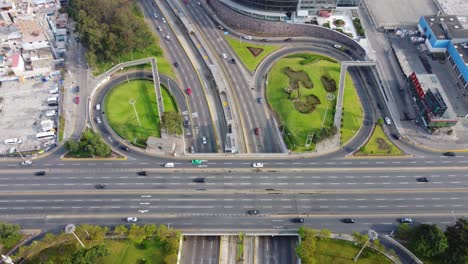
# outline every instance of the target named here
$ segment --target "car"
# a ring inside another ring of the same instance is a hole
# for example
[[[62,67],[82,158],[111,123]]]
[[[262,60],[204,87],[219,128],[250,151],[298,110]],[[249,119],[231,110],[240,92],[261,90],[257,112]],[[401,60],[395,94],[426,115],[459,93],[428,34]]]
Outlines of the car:
[[[224,30],[224,27],[221,25],[217,25],[218,29],[223,30]]]
[[[76,93],[78,93],[80,91],[80,87],[79,86],[75,86],[74,91]]]
[[[154,20],[155,19],[159,18],[158,17],[156,13],[153,13]]]
[[[297,223],[304,223],[304,218],[294,218],[290,220],[292,221],[290,222]]]
[[[161,18],[163,23],[165,24],[166,22],[165,18]]]
[[[55,94],[59,93],[59,91],[58,87],[54,87],[53,89],[49,90],[50,95],[51,94]]]
[[[39,171],[34,174],[36,176],[42,176],[46,175],[46,172],[44,171]]]
[[[257,126],[255,129],[254,127],[254,134],[258,136],[259,134],[260,136],[260,130]]]
[[[160,26],[157,27],[158,31],[162,31],[162,27]]]
[[[254,163],[251,165],[255,168],[263,168],[264,166],[264,164],[262,163]]]
[[[250,210],[246,212],[250,215],[258,215],[259,213],[259,211],[257,210]]]
[[[101,110],[101,105],[99,104],[96,105],[96,110],[99,111]]]
[[[196,179],[195,177],[194,182],[199,183],[205,183],[205,178],[199,177],[197,178]]]
[[[138,220],[138,218],[136,217],[127,217],[126,221],[129,223],[136,223]]]
[[[411,218],[407,218],[409,217],[405,218],[401,218],[400,220],[400,223],[406,223],[410,224],[413,223],[413,219]]]
[[[190,121],[187,119],[183,121],[183,126],[186,127],[190,126]]]
[[[170,41],[170,36],[168,34],[166,37],[166,40]]]
[[[231,58],[231,63],[234,64],[236,64],[236,60],[233,58],[232,60]]]
[[[248,35],[242,37],[247,40],[252,40],[252,36],[246,36]]]
[[[130,151],[130,150],[127,146],[121,145],[119,148],[125,151]]]
[[[261,97],[257,98],[258,103],[261,104],[263,103],[263,98],[259,98]]]
[[[203,144],[206,145],[207,144],[207,140],[205,136],[203,136],[202,139]]]
[[[389,125],[393,124],[392,123],[389,117],[385,117],[384,119],[386,124]]]
[[[341,49],[343,47],[341,45],[335,44],[332,46],[337,49]]]
[[[79,104],[80,100],[80,99],[77,95],[77,98],[76,96],[74,100],[76,104]]]
[[[399,138],[401,137],[396,134],[392,133],[391,135],[393,139],[397,140],[401,139]]]
[[[139,171],[137,174],[140,176],[147,176],[148,174],[148,172],[146,171]]]
[[[260,41],[264,42],[268,42],[268,40],[266,39],[261,39]]]
[[[383,108],[381,104],[379,103],[377,103],[377,105],[378,109],[382,110]]]
[[[453,157],[457,155],[453,152],[444,152],[443,155],[446,156]]]
[[[186,91],[189,96],[190,94],[191,96],[192,92],[191,88],[187,88]]]
[[[352,55],[352,54],[351,50],[347,49],[345,51],[346,54],[351,55]]]
[[[419,177],[421,178],[417,178],[417,182],[427,182],[425,183],[429,182],[429,179],[427,177]]]
[[[178,68],[180,66],[178,62],[174,62],[174,65],[173,63],[174,67]]]
[[[100,118],[101,117],[96,117],[96,122],[99,124],[103,123],[102,122]]]
[[[104,184],[96,184],[95,187],[97,189],[105,189],[106,187],[106,185]]]
[[[344,218],[342,221],[345,223],[355,223],[355,220],[352,218]]]
[[[200,165],[204,162],[201,160],[195,159],[191,161],[191,164],[196,165]]]
[[[284,39],[285,42],[289,42],[292,41],[292,38],[288,38]]]
[[[228,56],[224,53],[222,53],[222,56],[225,60],[227,57]]]
[[[25,166],[32,165],[32,160],[25,160],[21,162],[21,165]]]

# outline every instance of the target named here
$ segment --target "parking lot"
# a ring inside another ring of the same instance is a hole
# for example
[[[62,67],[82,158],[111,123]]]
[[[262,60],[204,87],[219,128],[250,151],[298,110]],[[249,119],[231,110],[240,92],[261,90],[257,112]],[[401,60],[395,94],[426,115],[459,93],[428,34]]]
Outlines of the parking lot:
[[[369,11],[375,22],[377,27],[406,27],[411,26],[415,27],[418,21],[421,16],[437,14],[438,9],[433,0],[413,0],[409,1],[405,0],[365,0],[365,3],[368,7]]]
[[[0,128],[0,155],[8,154],[13,147],[22,152],[36,150],[50,146],[54,141],[49,140],[37,141],[36,134],[44,131],[40,121],[51,120],[52,127],[56,127],[58,116],[58,106],[48,106],[48,97],[59,97],[59,94],[50,94],[50,90],[54,87],[55,82],[51,80],[44,82],[40,79],[33,79],[31,80],[3,82],[0,88],[1,107],[0,118],[2,125]],[[5,144],[5,139],[17,138],[21,140],[21,144]],[[56,110],[56,114],[52,116],[46,116],[47,110]]]

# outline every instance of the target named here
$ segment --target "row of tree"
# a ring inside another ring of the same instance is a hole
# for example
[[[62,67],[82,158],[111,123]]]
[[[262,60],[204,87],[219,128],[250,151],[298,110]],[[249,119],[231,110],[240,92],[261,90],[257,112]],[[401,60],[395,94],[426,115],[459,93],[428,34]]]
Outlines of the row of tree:
[[[443,259],[444,263],[451,264],[468,264],[468,220],[460,217],[453,226],[447,226],[444,233],[437,225],[432,225],[424,224],[414,227],[407,224],[400,224],[397,231],[397,238],[408,242],[410,249],[420,256],[428,258],[436,258]]]
[[[76,21],[76,28],[79,34],[81,41],[86,47],[88,51],[86,55],[88,63],[93,66],[99,61],[107,61],[116,62],[119,56],[132,51],[142,50],[148,47],[155,41],[153,36],[147,27],[143,19],[139,17],[133,5],[133,1],[123,0],[69,0],[68,14]]]
[[[317,230],[303,226],[301,226],[298,231],[300,238],[301,236],[301,241],[296,248],[296,253],[301,260],[301,263],[306,264],[316,264],[317,262],[315,256],[316,248],[317,248],[316,244],[317,236],[321,239],[329,239],[331,236],[331,231],[327,229],[323,229],[318,232]]]
[[[105,246],[105,239],[109,238],[120,239],[128,239],[136,244],[141,245],[145,242],[151,239],[155,239],[162,243],[165,251],[164,264],[172,264],[177,262],[177,255],[180,237],[180,232],[176,230],[171,229],[164,225],[157,226],[153,224],[149,225],[133,225],[128,228],[124,225],[117,226],[111,231],[106,227],[84,224],[76,227],[75,233],[87,248],[82,248],[78,241],[72,235],[64,233],[55,234],[47,233],[40,241],[35,241],[29,245],[21,247],[13,259],[19,260],[24,259],[30,259],[44,250],[61,245],[74,245],[76,251],[66,258],[66,263],[92,264],[97,263],[97,259],[108,254],[108,250]]]
[[[111,154],[111,150],[109,146],[105,143],[100,135],[96,133],[89,129],[86,129],[83,133],[79,141],[71,139],[66,142],[65,146],[70,153],[72,155],[76,156],[81,154],[82,155],[96,157],[94,156],[102,157],[106,157]]]

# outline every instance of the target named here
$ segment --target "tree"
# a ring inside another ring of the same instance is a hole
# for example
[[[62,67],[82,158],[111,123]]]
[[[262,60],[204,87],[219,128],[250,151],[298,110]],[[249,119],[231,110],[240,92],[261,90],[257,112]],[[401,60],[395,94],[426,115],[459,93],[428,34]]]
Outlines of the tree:
[[[174,134],[178,135],[182,134],[182,126],[181,128],[182,119],[181,115],[177,112],[169,111],[170,112],[165,112],[162,114],[161,121],[161,127],[166,130],[166,132],[170,134]]]
[[[128,238],[132,241],[137,244],[141,244],[143,241],[147,239],[147,235],[143,227],[138,225],[133,224],[130,228],[128,236]]]
[[[316,236],[317,231],[314,229],[303,226],[301,226],[298,231],[299,234],[301,238],[301,239],[305,240],[304,239],[312,237],[315,238]]]
[[[421,224],[415,231],[415,237],[412,243],[412,247],[414,251],[422,256],[427,257],[431,257],[436,256],[442,253],[447,249],[448,245],[447,239],[443,232],[435,225]]]
[[[82,248],[80,249],[65,260],[64,264],[92,264],[97,263],[98,258],[108,255],[109,253],[108,249],[103,245],[99,245],[89,248]]]
[[[127,235],[128,234],[128,230],[126,226],[124,225],[119,225],[115,227],[113,232],[115,236],[116,235],[123,237]]]
[[[79,149],[79,143],[76,141],[72,139],[71,139],[67,141],[65,145],[66,149],[71,152],[77,152]]]
[[[77,227],[75,232],[78,237],[83,238],[93,244],[100,244],[104,243],[105,236],[109,229],[108,227],[103,227],[95,225],[84,224],[77,226]]]
[[[459,218],[453,226],[447,226],[445,233],[448,243],[448,250],[446,250],[446,254],[445,261],[450,264],[468,264],[468,220],[463,218]]]
[[[315,237],[308,237],[300,242],[298,246],[296,248],[296,254],[300,257],[303,264],[313,264],[317,263],[316,259],[315,258],[316,245],[316,241]]]
[[[166,264],[170,264],[177,263],[177,254],[171,254],[167,255],[164,259],[164,263]]]
[[[361,245],[362,245],[366,243],[368,239],[368,235],[366,234],[362,234],[358,232],[354,232],[353,231],[352,236],[355,242]]]
[[[20,229],[20,226],[15,224],[11,224],[0,222],[0,241],[9,239],[11,237],[17,234]]]
[[[411,236],[412,231],[413,231],[411,227],[406,223],[403,223],[398,225],[396,234],[398,239],[405,240],[409,239]]]
[[[325,239],[331,238],[332,233],[331,232],[329,229],[324,229],[320,230],[320,238]]]

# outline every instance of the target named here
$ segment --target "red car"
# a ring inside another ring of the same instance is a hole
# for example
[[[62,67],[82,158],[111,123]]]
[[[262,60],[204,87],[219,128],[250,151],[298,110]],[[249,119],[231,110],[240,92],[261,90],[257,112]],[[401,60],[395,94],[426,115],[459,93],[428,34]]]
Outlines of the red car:
[[[260,131],[258,127],[254,129],[254,134],[258,136],[259,134],[260,136]]]
[[[186,91],[189,96],[190,94],[191,96],[192,92],[191,88],[187,88]]]
[[[80,98],[79,97],[75,97],[75,103],[78,104],[79,104],[80,100]]]

